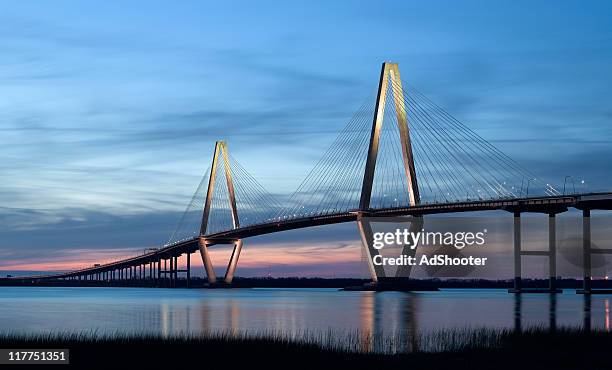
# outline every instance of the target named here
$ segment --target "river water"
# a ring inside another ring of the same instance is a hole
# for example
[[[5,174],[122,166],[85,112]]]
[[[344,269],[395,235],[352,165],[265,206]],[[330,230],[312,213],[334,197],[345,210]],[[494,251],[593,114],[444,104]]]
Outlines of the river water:
[[[405,341],[420,333],[432,333],[442,329],[463,328],[477,328],[580,327],[610,329],[610,302],[612,296],[598,295],[589,298],[569,290],[557,295],[539,294],[511,295],[504,290],[452,289],[435,292],[404,293],[398,292],[347,292],[330,289],[163,289],[117,288],[37,287],[0,287],[0,332],[24,333],[29,334],[56,332],[88,332],[96,335],[120,333],[132,334],[153,333],[167,335],[190,333],[234,333],[264,335],[281,334],[288,337],[298,338],[307,334],[316,338],[347,333],[361,337],[398,337]]]

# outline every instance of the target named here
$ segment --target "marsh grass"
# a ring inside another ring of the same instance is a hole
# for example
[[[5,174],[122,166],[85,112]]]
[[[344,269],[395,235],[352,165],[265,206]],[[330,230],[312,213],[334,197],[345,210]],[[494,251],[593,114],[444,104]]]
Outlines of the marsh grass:
[[[290,334],[278,331],[220,331],[200,333],[175,333],[166,335],[150,332],[138,333],[106,332],[97,330],[77,332],[52,332],[33,334],[13,332],[0,333],[0,348],[70,348],[72,363],[87,364],[87,368],[107,367],[118,361],[125,366],[148,364],[170,366],[205,358],[209,362],[222,364],[226,362],[265,358],[271,361],[267,367],[291,363],[306,365],[320,364],[349,366],[359,368],[374,365],[389,365],[410,363],[411,369],[448,367],[477,369],[484,368],[507,369],[553,368],[557,369],[574,368],[612,368],[612,333],[598,330],[589,331],[573,328],[560,328],[553,331],[540,327],[534,327],[519,331],[504,329],[474,328],[445,329],[410,336],[405,333],[386,333],[366,334],[359,331],[338,332],[334,331],[298,331]],[[90,363],[95,357],[97,363]]]
[[[576,328],[560,328],[553,331],[542,327],[531,327],[522,331],[494,328],[466,328],[445,329],[417,334],[396,331],[392,333],[377,332],[373,334],[359,331],[340,331],[334,330],[322,331],[298,330],[290,333],[278,330],[224,330],[218,331],[165,333],[153,332],[130,333],[118,331],[88,330],[76,332],[70,331],[58,331],[38,333],[26,333],[10,331],[0,333],[0,344],[18,343],[28,343],[33,345],[53,343],[62,344],[72,344],[79,343],[96,344],[113,343],[123,345],[138,343],[162,343],[166,345],[203,344],[214,342],[230,345],[235,344],[247,345],[257,343],[264,345],[318,350],[342,353],[371,353],[389,355],[413,353],[460,352],[483,350],[499,350],[511,348],[530,347],[535,344],[541,348],[543,344],[552,344],[565,346],[569,343],[579,346],[585,343],[596,346],[600,344],[608,346],[612,344],[612,333],[601,330],[586,331]]]

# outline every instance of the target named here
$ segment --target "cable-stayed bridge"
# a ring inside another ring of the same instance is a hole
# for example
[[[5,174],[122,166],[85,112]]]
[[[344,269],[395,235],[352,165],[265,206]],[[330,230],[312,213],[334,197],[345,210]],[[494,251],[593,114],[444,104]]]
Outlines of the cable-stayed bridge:
[[[390,216],[411,216],[417,219],[429,214],[506,210],[514,215],[514,251],[515,291],[521,292],[521,255],[548,255],[550,275],[550,291],[556,291],[556,246],[555,215],[574,207],[583,211],[584,291],[590,292],[591,267],[590,210],[612,208],[612,193],[581,193],[561,191],[530,172],[433,102],[416,89],[402,82],[397,64],[383,62],[376,97],[366,100],[293,193],[281,201],[267,191],[229,152],[227,143],[220,141],[216,143],[212,161],[177,227],[166,244],[143,255],[65,273],[16,279],[37,281],[54,279],[118,281],[136,279],[174,284],[180,272],[186,272],[189,285],[191,270],[191,254],[199,251],[210,283],[218,282],[208,248],[221,244],[234,245],[223,281],[231,284],[245,238],[296,229],[355,221],[367,256],[372,280],[376,282],[409,276],[411,270],[399,269],[395,276],[386,276],[383,268],[372,264],[372,257],[379,252],[370,245],[372,229],[369,221],[371,217]],[[521,250],[521,213],[535,212],[549,214],[549,250],[538,252]],[[179,270],[178,256],[187,255],[187,269]],[[596,253],[612,253],[612,250],[600,250]]]

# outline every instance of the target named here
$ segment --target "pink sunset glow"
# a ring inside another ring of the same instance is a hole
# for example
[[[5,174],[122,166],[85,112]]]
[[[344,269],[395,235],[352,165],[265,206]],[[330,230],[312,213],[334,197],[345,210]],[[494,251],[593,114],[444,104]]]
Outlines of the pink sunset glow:
[[[355,276],[360,274],[362,266],[360,244],[351,241],[343,244],[331,243],[319,243],[315,246],[311,245],[305,246],[301,244],[257,244],[249,245],[245,242],[237,272],[238,276],[265,276],[264,271],[273,270],[276,276]],[[107,249],[96,251],[84,249],[74,249],[59,251],[55,258],[35,258],[14,260],[9,264],[0,265],[0,269],[6,271],[63,271],[74,270],[92,266],[96,264],[104,264],[132,256],[144,253],[144,249]],[[211,253],[215,268],[221,271],[227,264],[231,250],[227,247],[212,247]],[[203,271],[199,252],[192,254],[192,268],[196,274]],[[184,267],[186,263],[186,255],[179,257],[179,266]]]

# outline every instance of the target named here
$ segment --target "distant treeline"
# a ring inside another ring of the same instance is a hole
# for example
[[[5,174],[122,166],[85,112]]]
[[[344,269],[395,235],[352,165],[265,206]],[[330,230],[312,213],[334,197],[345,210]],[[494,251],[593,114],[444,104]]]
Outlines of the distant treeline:
[[[248,278],[236,277],[231,286],[235,288],[341,288],[366,286],[372,282],[368,279],[346,278],[290,277],[278,278],[260,277]],[[161,282],[150,279],[134,280],[94,281],[60,280],[47,280],[37,281],[21,279],[10,279],[0,278],[0,286],[129,286],[150,287],[154,286],[169,287],[169,281],[163,280]],[[403,280],[413,289],[461,288],[511,288],[514,281],[507,279],[503,280],[471,279],[447,279],[434,278],[430,279],[417,279]],[[190,288],[223,288],[228,286],[221,283],[211,286],[205,278],[193,277],[190,282]],[[576,289],[582,287],[582,281],[577,279],[557,279],[557,288]],[[548,279],[523,279],[523,288],[544,288],[548,286]],[[612,288],[612,283],[607,280],[594,280],[592,284],[594,288]],[[187,284],[186,278],[178,278],[174,287],[185,288]]]

